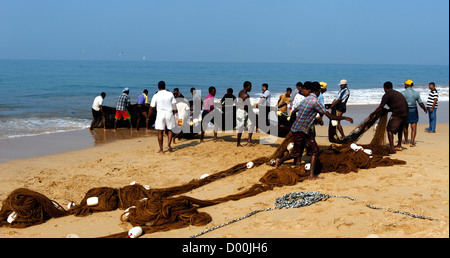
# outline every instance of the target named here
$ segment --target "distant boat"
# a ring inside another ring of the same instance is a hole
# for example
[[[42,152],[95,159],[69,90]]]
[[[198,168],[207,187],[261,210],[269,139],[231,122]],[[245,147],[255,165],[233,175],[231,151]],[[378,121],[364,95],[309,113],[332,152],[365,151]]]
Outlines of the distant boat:
[[[146,56],[143,56],[142,59],[144,62],[146,60]]]

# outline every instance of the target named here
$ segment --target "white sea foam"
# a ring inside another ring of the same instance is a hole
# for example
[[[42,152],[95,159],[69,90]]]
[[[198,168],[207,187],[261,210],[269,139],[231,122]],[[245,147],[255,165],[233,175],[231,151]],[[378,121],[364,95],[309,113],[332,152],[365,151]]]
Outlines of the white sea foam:
[[[349,105],[376,105],[380,103],[383,96],[385,92],[382,87],[381,88],[363,89],[350,89],[351,94],[349,99],[347,103]],[[449,86],[436,86],[439,93],[439,101],[449,102]],[[430,90],[429,92],[428,86],[415,86],[414,89],[420,93],[422,100],[425,104],[428,97]],[[331,104],[338,94],[338,90],[333,90],[325,92],[324,97],[326,104]],[[285,93],[272,93],[271,102],[272,106],[276,105],[280,95]],[[259,101],[258,94],[251,94],[251,102],[256,103]],[[395,88],[395,90],[402,92],[404,88]]]
[[[0,139],[5,139],[38,135],[71,131],[85,129],[90,126],[90,121],[86,119],[80,119],[65,117],[61,118],[19,118],[5,119],[7,120],[0,123]]]

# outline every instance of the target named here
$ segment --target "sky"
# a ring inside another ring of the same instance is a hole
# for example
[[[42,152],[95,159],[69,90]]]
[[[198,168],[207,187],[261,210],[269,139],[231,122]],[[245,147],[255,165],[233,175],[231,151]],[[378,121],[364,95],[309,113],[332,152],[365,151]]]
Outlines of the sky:
[[[0,0],[0,59],[110,60],[137,60],[156,61],[233,62],[367,64],[404,64],[449,65],[449,0],[250,0],[48,0]]]

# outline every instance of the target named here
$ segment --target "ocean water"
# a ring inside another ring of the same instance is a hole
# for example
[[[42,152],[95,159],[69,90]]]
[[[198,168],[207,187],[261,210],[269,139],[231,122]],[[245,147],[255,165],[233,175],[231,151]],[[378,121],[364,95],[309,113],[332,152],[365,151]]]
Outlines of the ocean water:
[[[428,95],[428,83],[434,81],[440,94],[440,101],[449,101],[449,66],[403,65],[363,65],[317,64],[239,63],[167,62],[135,61],[50,61],[28,60],[0,60],[0,139],[2,139],[85,129],[89,127],[91,120],[91,106],[94,98],[104,91],[107,95],[103,105],[115,107],[117,99],[124,87],[130,88],[130,96],[133,104],[144,89],[148,89],[150,97],[157,91],[157,83],[161,80],[165,81],[169,90],[179,88],[186,98],[192,97],[188,89],[192,87],[202,91],[202,98],[206,97],[208,87],[215,86],[217,90],[216,98],[220,99],[226,92],[226,88],[233,88],[236,96],[241,89],[244,81],[251,81],[253,85],[251,96],[253,102],[257,102],[261,91],[261,84],[268,83],[272,95],[272,104],[276,103],[280,94],[285,92],[287,87],[295,88],[297,81],[324,81],[328,83],[328,91],[324,94],[326,103],[331,103],[339,90],[338,82],[342,79],[347,79],[351,95],[348,105],[363,105],[378,104],[384,92],[382,86],[385,81],[392,81],[397,90],[403,90],[402,82],[408,79],[413,80],[424,101]]]

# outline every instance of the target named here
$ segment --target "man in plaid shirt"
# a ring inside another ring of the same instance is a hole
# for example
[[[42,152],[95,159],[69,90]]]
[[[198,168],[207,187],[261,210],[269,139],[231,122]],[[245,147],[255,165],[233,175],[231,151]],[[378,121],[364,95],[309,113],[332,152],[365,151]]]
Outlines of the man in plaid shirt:
[[[353,123],[353,119],[348,117],[340,116],[335,116],[326,111],[326,110],[318,101],[317,97],[320,93],[320,84],[305,83],[305,88],[303,88],[302,93],[306,97],[292,113],[297,112],[297,116],[295,121],[291,128],[294,141],[294,147],[288,155],[280,159],[277,159],[276,164],[277,167],[284,163],[285,161],[296,158],[297,160],[297,165],[299,164],[305,147],[307,148],[308,155],[311,155],[310,179],[315,180],[320,178],[315,173],[315,169],[319,152],[319,147],[315,140],[315,135],[311,132],[311,128],[318,113],[326,115],[330,120],[346,120]]]
[[[120,96],[119,96],[116,107],[115,126],[115,131],[117,128],[117,121],[120,120],[128,120],[129,122],[130,129],[132,129],[131,118],[129,113],[127,110],[127,108],[130,104],[129,90],[129,88],[125,88]]]

